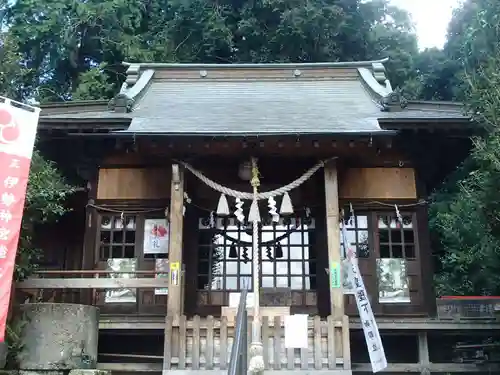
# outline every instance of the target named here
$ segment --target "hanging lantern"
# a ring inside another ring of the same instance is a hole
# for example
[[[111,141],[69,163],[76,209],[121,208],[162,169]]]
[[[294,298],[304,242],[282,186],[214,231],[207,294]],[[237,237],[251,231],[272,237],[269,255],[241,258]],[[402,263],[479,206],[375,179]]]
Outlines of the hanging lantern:
[[[238,258],[238,255],[236,247],[233,243],[230,247],[229,254],[229,258],[236,259],[234,258]]]

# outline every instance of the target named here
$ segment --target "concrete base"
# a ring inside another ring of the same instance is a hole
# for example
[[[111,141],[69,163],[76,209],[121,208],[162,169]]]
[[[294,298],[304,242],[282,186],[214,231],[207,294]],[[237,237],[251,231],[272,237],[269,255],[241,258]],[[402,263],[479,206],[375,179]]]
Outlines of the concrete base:
[[[62,370],[85,369],[95,369],[97,361],[97,352],[99,309],[93,306],[75,304],[45,303],[20,305],[20,309],[28,323],[23,328],[21,335],[23,347],[18,356],[19,369],[24,370],[30,370],[34,374],[41,370],[47,375],[57,375],[47,372],[52,369],[57,372]]]

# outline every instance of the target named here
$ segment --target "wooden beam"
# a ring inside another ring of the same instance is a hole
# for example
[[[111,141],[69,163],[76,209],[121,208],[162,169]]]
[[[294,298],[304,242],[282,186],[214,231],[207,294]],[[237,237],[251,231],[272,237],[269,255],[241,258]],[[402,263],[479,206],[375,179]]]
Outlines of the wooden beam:
[[[170,218],[169,223],[170,227],[169,250],[170,277],[169,278],[169,291],[167,307],[167,315],[177,319],[183,314],[184,307],[183,292],[182,286],[183,282],[182,266],[183,262],[182,256],[183,240],[182,236],[183,232],[184,196],[184,172],[178,164],[172,164],[171,194],[170,209]]]
[[[334,266],[337,270],[341,270],[340,232],[339,212],[338,178],[337,169],[335,160],[327,163],[324,168],[325,190],[326,222],[328,258],[328,269],[331,270]],[[336,286],[332,285],[332,279],[331,272],[329,272],[330,309],[334,320],[342,320],[344,315],[344,298],[342,286],[342,282]],[[336,356],[339,357],[343,355],[347,355],[347,353],[343,353],[342,342],[342,332],[336,330],[335,339]]]
[[[66,288],[81,289],[107,289],[138,288],[164,288],[169,287],[166,278],[30,278],[16,284],[16,288],[21,289],[62,289]]]

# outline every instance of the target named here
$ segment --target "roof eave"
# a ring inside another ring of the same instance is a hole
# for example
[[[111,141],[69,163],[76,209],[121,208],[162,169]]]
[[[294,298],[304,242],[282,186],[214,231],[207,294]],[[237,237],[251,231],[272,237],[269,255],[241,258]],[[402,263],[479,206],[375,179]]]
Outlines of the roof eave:
[[[136,138],[139,137],[161,136],[172,137],[257,137],[255,138],[274,136],[290,137],[329,136],[347,137],[364,136],[389,136],[396,135],[399,131],[391,130],[382,130],[378,131],[364,131],[342,132],[324,132],[298,133],[276,132],[254,133],[232,132],[188,132],[182,133],[178,132],[176,133],[154,132],[142,132],[116,131],[112,132],[113,135],[122,136],[128,136]]]

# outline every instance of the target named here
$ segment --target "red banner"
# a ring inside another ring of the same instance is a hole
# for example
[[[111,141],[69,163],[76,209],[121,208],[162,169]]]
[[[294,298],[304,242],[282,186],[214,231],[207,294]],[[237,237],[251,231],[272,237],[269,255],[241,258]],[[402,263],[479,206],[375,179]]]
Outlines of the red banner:
[[[28,106],[0,97],[0,342],[4,342],[7,316],[8,315],[14,268],[23,212],[30,166],[36,134],[40,109]]]

